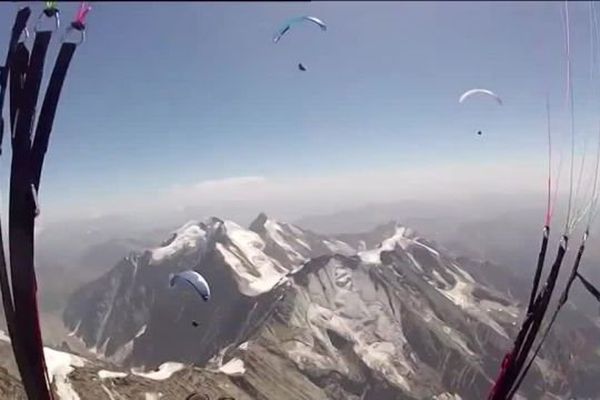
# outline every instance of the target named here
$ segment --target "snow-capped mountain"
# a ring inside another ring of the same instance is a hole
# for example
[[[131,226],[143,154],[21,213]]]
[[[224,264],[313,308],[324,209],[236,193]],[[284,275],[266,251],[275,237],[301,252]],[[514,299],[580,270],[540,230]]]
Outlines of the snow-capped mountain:
[[[271,219],[262,214],[246,229],[232,222],[215,219],[187,222],[159,247],[131,254],[104,276],[76,291],[64,313],[65,325],[102,359],[141,374],[143,369],[193,364],[204,368],[181,367],[190,374],[224,374],[232,387],[253,399],[351,399],[355,400],[485,398],[504,352],[509,349],[522,315],[517,301],[474,278],[472,263],[467,267],[408,228],[392,223],[365,234],[326,237]],[[574,393],[574,388],[588,395],[595,382],[594,372],[575,367],[578,379],[561,370],[554,352],[537,361],[530,378],[539,384],[524,385],[523,392],[529,398],[540,398],[542,392],[563,395]],[[192,268],[203,274],[212,287],[212,301],[205,303],[192,292],[168,288],[168,274]],[[574,356],[592,358],[592,365],[600,365],[600,356],[588,353]],[[557,354],[574,354],[568,343]],[[585,339],[591,346],[598,344],[591,334]]]
[[[229,377],[235,375],[231,368],[213,372],[202,370],[174,362],[164,363],[152,371],[145,372],[135,369],[116,369],[100,360],[82,357],[66,351],[45,347],[44,350],[49,379],[54,393],[54,398],[58,400],[125,400],[136,399],[149,400],[188,399],[190,395],[196,393],[210,396],[209,399],[216,399],[222,396],[232,396],[239,400],[251,400],[249,396],[229,382]],[[0,358],[0,399],[27,400],[20,381],[14,377],[17,372],[17,368],[12,357]],[[11,352],[10,342],[4,333],[0,330],[0,353]]]
[[[344,242],[333,238],[329,238],[307,231],[303,230],[298,227],[291,224],[283,223],[270,219],[262,212],[251,225],[250,230],[257,233],[265,243],[265,252],[274,258],[285,264],[293,265],[296,267],[300,266],[311,259],[323,255],[334,254],[351,255],[356,254],[356,249]]]
[[[278,296],[276,287],[284,283],[286,275],[295,270],[312,257],[332,252],[317,235],[305,232],[296,227],[260,216],[252,225],[253,230],[245,229],[234,223],[213,218],[205,222],[191,221],[180,228],[160,246],[140,253],[132,253],[107,274],[76,292],[64,313],[66,325],[94,351],[112,359],[137,364],[159,363],[174,358],[197,362],[205,361],[224,345],[235,339],[251,310],[266,310],[271,306],[273,298]],[[210,303],[205,303],[193,295],[170,289],[167,284],[169,273],[194,268],[203,274],[215,289]],[[154,340],[173,340],[173,346],[155,346]],[[196,321],[200,326],[195,328],[191,321]]]

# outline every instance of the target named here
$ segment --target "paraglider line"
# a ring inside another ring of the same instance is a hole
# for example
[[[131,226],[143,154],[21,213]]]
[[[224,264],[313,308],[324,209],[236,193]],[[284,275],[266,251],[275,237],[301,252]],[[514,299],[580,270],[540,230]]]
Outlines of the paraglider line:
[[[573,198],[574,168],[575,146],[574,112],[571,63],[570,40],[570,28],[568,8],[568,1],[565,1],[564,14],[564,22],[565,40],[567,63],[567,100],[569,104],[570,118],[571,151],[570,169],[569,188],[569,192],[565,230],[565,234],[569,236],[570,230],[570,224],[572,209]]]
[[[545,221],[545,226],[550,226],[551,219],[552,215],[552,142],[550,120],[550,114],[549,97],[547,94],[546,99],[547,127],[548,149],[548,165],[547,194],[547,205]]]

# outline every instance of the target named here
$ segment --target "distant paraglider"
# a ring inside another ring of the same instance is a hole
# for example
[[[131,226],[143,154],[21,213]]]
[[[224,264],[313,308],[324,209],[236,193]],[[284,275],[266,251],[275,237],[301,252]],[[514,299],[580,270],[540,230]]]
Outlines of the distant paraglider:
[[[275,34],[273,38],[273,43],[278,43],[281,38],[295,25],[305,22],[311,22],[315,24],[320,27],[322,31],[326,31],[327,27],[325,23],[319,19],[315,17],[309,16],[300,16],[302,17],[297,17],[290,19],[283,24],[280,28]]]
[[[495,93],[489,90],[485,89],[471,89],[462,94],[459,99],[459,103],[462,103],[467,99],[473,96],[477,95],[481,95],[488,96],[494,99],[499,105],[503,105],[503,102],[501,98]]]
[[[182,289],[186,286],[190,287],[206,301],[210,300],[211,295],[209,286],[207,282],[204,277],[197,272],[192,270],[189,270],[170,275],[169,283],[171,288],[177,287]]]
[[[503,105],[502,99],[495,93],[489,90],[485,89],[472,89],[465,92],[460,96],[459,101],[461,104],[466,100],[472,96],[481,95],[493,98],[499,105]],[[476,135],[481,136],[482,135],[482,131],[478,130]]]
[[[308,22],[312,23],[321,28],[322,32],[327,30],[327,25],[321,20],[315,17],[309,16],[301,16],[299,17],[295,17],[288,20],[277,30],[273,37],[273,41],[275,44],[279,42],[281,38],[289,32],[291,28],[298,24]],[[301,71],[306,71],[305,66],[301,63],[299,63],[297,68]]]

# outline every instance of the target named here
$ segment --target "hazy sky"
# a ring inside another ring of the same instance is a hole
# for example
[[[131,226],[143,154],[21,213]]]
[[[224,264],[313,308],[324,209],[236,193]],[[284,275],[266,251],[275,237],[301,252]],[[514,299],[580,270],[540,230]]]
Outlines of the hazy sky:
[[[305,212],[317,210],[323,196],[328,207],[405,197],[475,190],[540,190],[544,188],[545,148],[545,93],[549,93],[557,129],[565,126],[564,97],[565,61],[561,2],[434,2],[190,3],[98,3],[89,16],[88,40],[77,52],[63,92],[45,168],[40,197],[47,219],[79,212],[101,213],[153,207],[173,207],[217,203],[262,208],[313,204]],[[591,104],[589,3],[570,3],[578,135],[591,135]],[[309,25],[292,30],[277,44],[272,43],[273,32],[288,18],[304,14],[317,16],[328,24],[327,33]],[[506,102],[502,108],[482,98],[460,106],[457,101],[462,92],[475,86],[495,90]],[[7,39],[0,44],[2,58],[17,3],[0,3],[0,27]],[[77,4],[60,3],[65,21],[72,16]],[[31,2],[36,17],[43,3]],[[298,61],[307,66],[307,73],[297,70]],[[1,158],[6,172],[8,157]]]

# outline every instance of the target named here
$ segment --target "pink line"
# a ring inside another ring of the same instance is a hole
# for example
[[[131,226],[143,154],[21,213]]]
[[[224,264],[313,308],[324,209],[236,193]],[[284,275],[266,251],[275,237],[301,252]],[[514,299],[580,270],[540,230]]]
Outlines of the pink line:
[[[75,21],[83,25],[85,25],[85,20],[89,12],[91,11],[92,7],[88,5],[84,2],[82,2],[78,11],[75,18]]]

